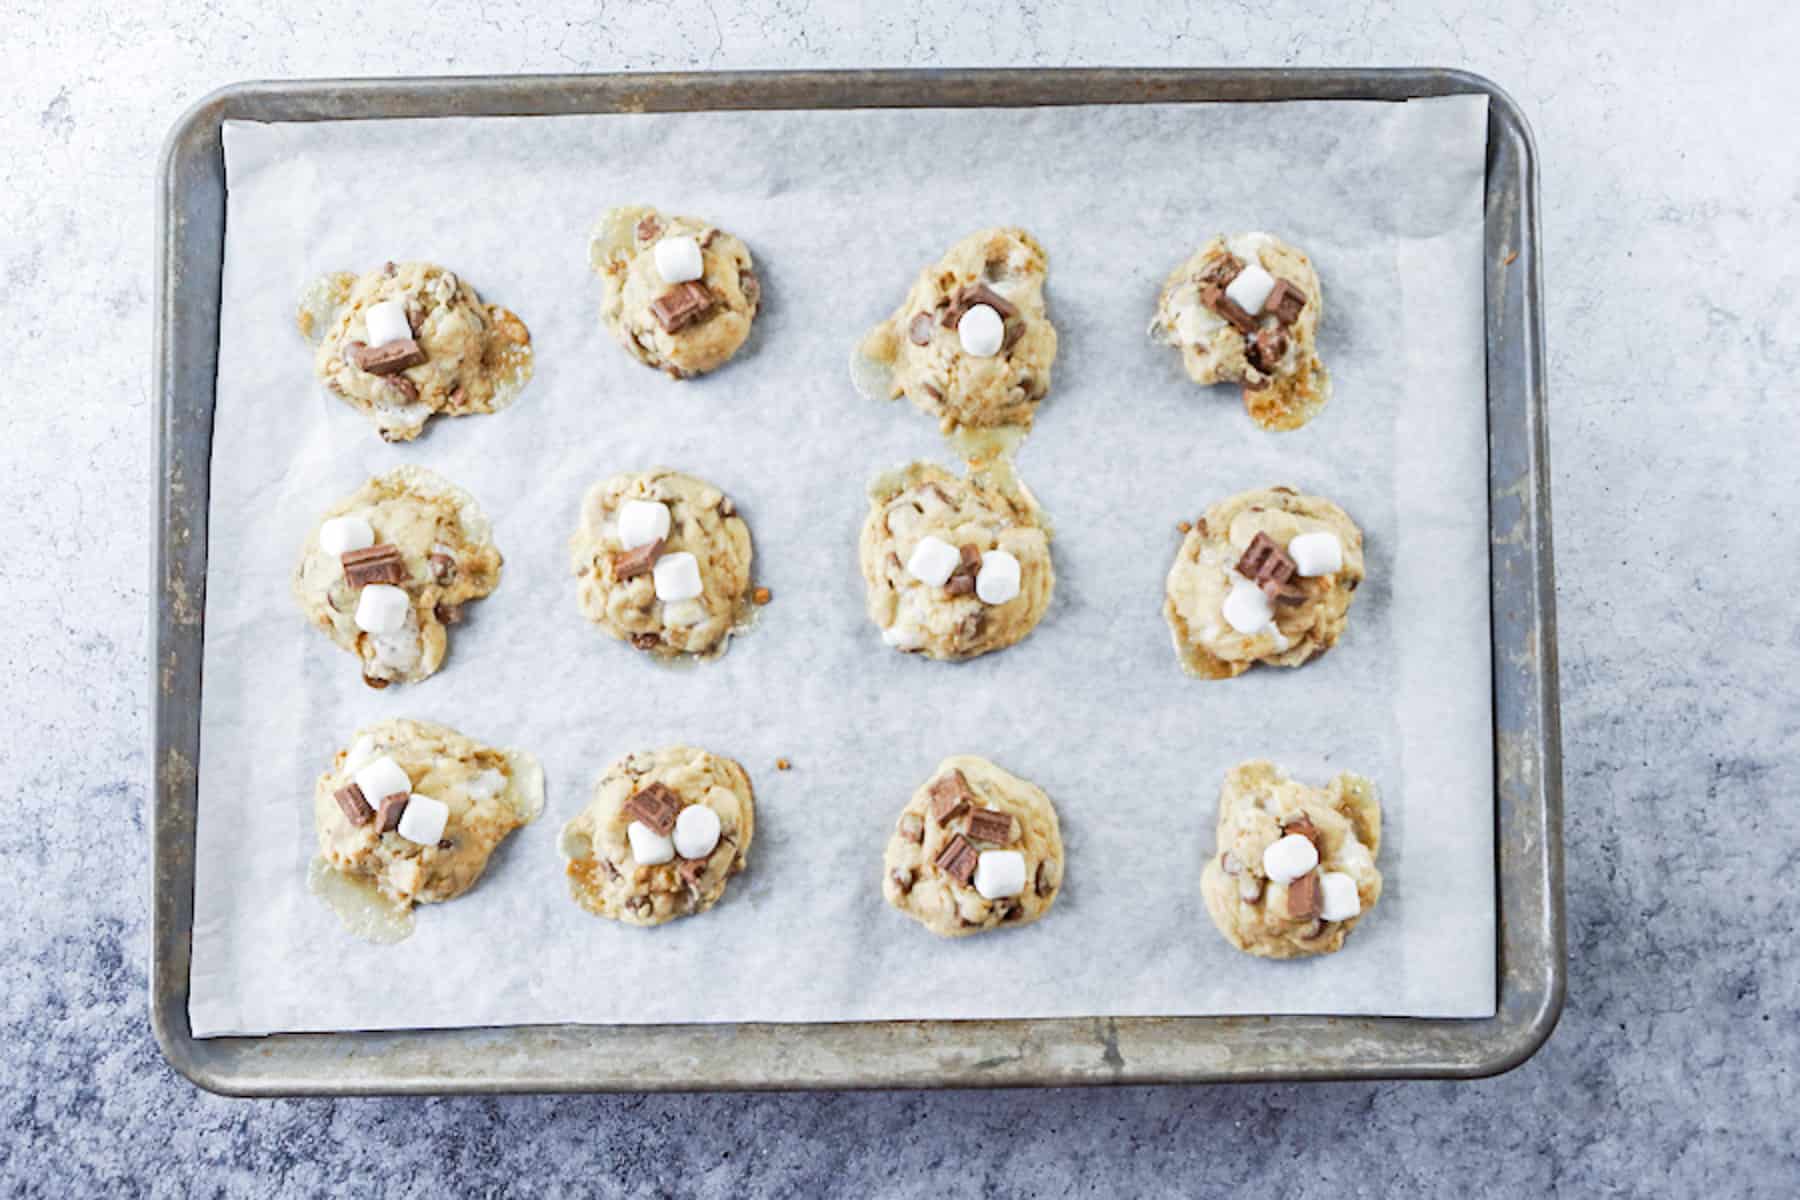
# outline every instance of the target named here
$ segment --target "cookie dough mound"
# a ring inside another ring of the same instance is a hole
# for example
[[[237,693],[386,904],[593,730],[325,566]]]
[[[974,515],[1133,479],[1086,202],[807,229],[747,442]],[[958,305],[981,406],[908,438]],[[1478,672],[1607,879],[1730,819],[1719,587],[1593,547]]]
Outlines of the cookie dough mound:
[[[1296,958],[1335,952],[1380,897],[1383,879],[1374,865],[1380,841],[1381,810],[1371,781],[1346,772],[1321,789],[1291,780],[1272,762],[1250,760],[1229,771],[1221,791],[1216,851],[1202,872],[1201,889],[1208,912],[1221,933],[1238,949],[1260,957]]]
[[[730,498],[702,479],[661,468],[619,475],[591,488],[583,501],[580,525],[570,544],[581,613],[611,635],[658,657],[721,654],[748,617],[753,552],[750,531]]]
[[[469,890],[480,879],[494,850],[510,833],[535,819],[544,805],[544,780],[536,759],[523,751],[485,746],[443,725],[408,719],[392,719],[359,730],[349,750],[340,751],[315,787],[314,818],[320,852],[327,868],[377,889],[382,899],[400,909],[452,899]]]
[[[1173,271],[1165,282],[1150,331],[1152,338],[1179,349],[1187,374],[1202,386],[1229,381],[1242,382],[1245,406],[1256,423],[1269,430],[1296,430],[1323,409],[1330,397],[1330,378],[1316,352],[1316,329],[1322,313],[1322,293],[1316,271],[1306,255],[1269,234],[1254,232],[1214,238]]]
[[[720,899],[731,877],[744,869],[754,832],[754,793],[748,776],[736,761],[689,746],[672,746],[628,755],[611,765],[596,784],[591,803],[562,830],[561,845],[572,897],[587,911],[628,924],[650,926],[706,911]]]
[[[879,477],[869,486],[870,509],[860,536],[860,565],[865,582],[867,612],[888,646],[940,660],[968,659],[1010,646],[1030,633],[1048,608],[1056,580],[1049,549],[1051,532],[1034,498],[1003,459],[963,479],[933,464],[917,463]]]
[[[401,442],[415,439],[433,414],[463,415],[495,412],[509,405],[529,380],[533,362],[529,331],[517,316],[501,306],[483,303],[473,288],[450,271],[428,262],[388,263],[359,277],[340,273],[316,282],[301,304],[297,324],[309,339],[320,330],[314,369],[328,388],[368,416],[384,441]],[[377,336],[400,332],[396,322],[403,312],[406,335],[372,344]],[[381,306],[375,334],[370,329],[371,309]]]
[[[600,320],[635,358],[679,380],[710,372],[728,361],[746,341],[760,304],[761,289],[749,251],[740,239],[701,219],[663,214],[646,205],[614,208],[601,215],[590,241],[590,265],[604,283]]]
[[[308,620],[361,660],[364,681],[373,687],[423,680],[437,671],[446,655],[449,626],[463,621],[465,603],[490,595],[499,585],[503,557],[492,542],[490,524],[471,495],[428,469],[406,465],[372,479],[328,511],[308,537],[293,576],[293,592]],[[387,589],[382,596],[364,596],[370,587]]]
[[[1256,663],[1297,667],[1334,646],[1343,632],[1354,594],[1364,577],[1362,533],[1344,511],[1330,501],[1281,486],[1239,494],[1211,506],[1182,541],[1167,578],[1164,611],[1178,656],[1190,674],[1209,679],[1232,678]],[[1269,578],[1259,579],[1245,572],[1260,562]],[[1283,561],[1293,570],[1279,580]]]
[[[982,758],[964,755],[947,758],[904,807],[884,853],[883,893],[889,903],[940,936],[959,937],[1006,926],[1028,924],[1042,917],[1055,901],[1064,875],[1064,856],[1056,810],[1042,790]]]
[[[1019,228],[995,228],[971,235],[956,244],[939,262],[924,269],[893,316],[867,334],[858,353],[887,370],[888,399],[905,395],[917,408],[937,418],[943,431],[1031,426],[1037,404],[1049,392],[1058,336],[1045,311],[1046,253],[1033,236]]]

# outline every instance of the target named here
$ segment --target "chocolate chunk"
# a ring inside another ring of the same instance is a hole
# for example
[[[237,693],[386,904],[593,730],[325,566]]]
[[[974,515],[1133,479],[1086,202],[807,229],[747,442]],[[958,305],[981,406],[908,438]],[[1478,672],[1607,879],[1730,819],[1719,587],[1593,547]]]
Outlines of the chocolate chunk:
[[[908,812],[903,815],[899,823],[898,831],[904,839],[917,843],[922,843],[923,837],[923,819],[918,813]]]
[[[908,328],[908,338],[914,345],[923,346],[929,345],[932,339],[932,320],[930,314],[924,313],[918,313],[912,319]]]
[[[355,826],[367,824],[375,815],[357,784],[353,782],[334,792],[334,797],[347,819]]]
[[[1308,919],[1318,916],[1321,910],[1321,897],[1319,877],[1316,873],[1309,873],[1290,882],[1287,891],[1287,915],[1294,920]]]
[[[1279,279],[1266,298],[1261,311],[1275,316],[1278,322],[1284,326],[1291,325],[1297,320],[1307,301],[1303,291],[1286,280]]]
[[[695,279],[674,286],[651,304],[652,313],[665,332],[673,333],[702,320],[712,312],[716,305],[715,297],[704,284]]]
[[[1003,339],[1001,347],[1002,352],[1010,351],[1023,336],[1026,327],[1023,318],[1016,318],[1005,321]],[[1029,381],[1028,377],[1021,381],[1021,387],[1028,387]]]
[[[1246,357],[1250,364],[1265,374],[1273,374],[1288,350],[1289,338],[1278,326],[1258,330],[1246,351]]]
[[[679,797],[665,785],[659,782],[654,782],[630,796],[624,807],[626,814],[663,836],[669,836],[675,827],[677,817],[683,805]]]
[[[434,609],[434,616],[440,624],[447,626],[460,624],[464,619],[463,607],[459,605],[453,605],[437,604]]]
[[[364,346],[355,352],[355,363],[360,370],[373,375],[388,375],[423,363],[426,359],[425,353],[416,341],[410,338],[393,340],[378,347]]]
[[[664,539],[659,538],[651,543],[615,554],[612,561],[616,579],[625,580],[651,572],[665,545]]]
[[[464,388],[458,383],[449,393],[446,403],[449,411],[455,412],[461,410],[464,404],[465,396]]]
[[[415,300],[409,300],[405,307],[406,315],[410,332],[415,339],[420,335],[425,315],[422,305]]]
[[[382,690],[386,688],[391,684],[389,680],[363,675],[363,681],[366,686],[374,690]]]
[[[979,854],[963,835],[957,833],[934,860],[937,867],[965,886],[969,884],[977,865]]]
[[[953,596],[965,595],[974,593],[976,589],[976,580],[974,574],[964,573],[955,573],[946,583],[946,592]]]
[[[1035,881],[1036,892],[1040,895],[1046,895],[1055,890],[1060,881],[1061,871],[1060,863],[1054,859],[1044,859],[1039,865],[1036,872]]]
[[[660,634],[646,632],[632,635],[630,640],[633,646],[642,650],[653,649],[661,643]]]
[[[961,771],[955,768],[934,780],[930,788],[931,814],[937,825],[944,825],[969,810],[975,797]]]
[[[453,840],[448,838],[443,838],[436,844],[438,850],[447,851],[453,849],[455,844]]]
[[[1201,296],[1203,303],[1244,334],[1251,334],[1257,327],[1257,321],[1237,303],[1225,294],[1223,288],[1216,286],[1208,286],[1202,289]]]
[[[409,576],[403,558],[397,546],[387,543],[380,543],[372,546],[343,553],[340,558],[347,582],[354,587],[361,587],[372,583],[403,584]]]
[[[993,809],[977,809],[971,813],[968,826],[968,836],[973,840],[1003,846],[1013,841],[1014,820],[1011,814]]]
[[[1304,940],[1314,940],[1325,934],[1329,924],[1321,919],[1316,918],[1298,935]]]
[[[979,284],[971,288],[965,287],[959,292],[957,300],[953,303],[952,308],[961,307],[958,319],[972,307],[984,304],[994,309],[1003,320],[1011,320],[1019,315],[1018,308],[985,284]]]
[[[378,814],[377,833],[383,833],[397,830],[402,816],[410,798],[407,792],[390,794],[382,800]]]
[[[914,872],[909,868],[894,868],[890,873],[890,878],[901,895],[909,894],[914,881]]]
[[[662,225],[655,215],[646,215],[639,220],[635,227],[635,234],[638,241],[647,242],[654,240],[662,231]]]
[[[440,584],[446,584],[454,580],[457,572],[457,563],[455,557],[439,552],[429,555],[428,562],[433,579]]]
[[[1297,835],[1306,837],[1314,846],[1315,850],[1320,849],[1321,834],[1307,815],[1303,814],[1297,818],[1282,825],[1282,835]]]
[[[1023,917],[1023,907],[1015,901],[1008,901],[1003,908],[1001,918],[1003,922],[1015,921]]]
[[[1243,268],[1243,262],[1230,253],[1207,260],[1203,266],[1199,276],[1200,283],[1223,289],[1233,282]]]
[[[678,867],[678,875],[689,888],[697,890],[699,882],[706,869],[709,858],[682,859]]]
[[[419,398],[419,392],[417,386],[409,378],[399,374],[386,376],[385,381],[386,386],[400,395],[402,402],[407,404],[416,403]]]
[[[1266,533],[1258,532],[1236,565],[1236,571],[1257,583],[1270,599],[1282,604],[1294,604],[1304,599],[1305,594],[1297,582],[1297,568],[1291,559]]]

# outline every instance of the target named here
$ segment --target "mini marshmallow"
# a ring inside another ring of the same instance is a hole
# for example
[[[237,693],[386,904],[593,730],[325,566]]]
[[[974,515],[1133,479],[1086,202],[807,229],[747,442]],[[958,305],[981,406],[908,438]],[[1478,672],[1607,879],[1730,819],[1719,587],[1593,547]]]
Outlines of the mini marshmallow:
[[[657,560],[653,568],[654,589],[658,599],[666,603],[675,603],[694,599],[702,594],[703,588],[697,558],[687,551],[664,555]]]
[[[958,334],[963,350],[974,357],[991,357],[999,353],[1003,343],[1005,331],[1003,319],[993,307],[985,304],[978,304],[969,308],[958,322]]]
[[[983,553],[976,581],[976,594],[982,602],[991,605],[1005,604],[1020,594],[1021,567],[1017,557],[1003,550],[993,550]]]
[[[321,524],[318,535],[318,542],[324,552],[333,556],[340,556],[346,552],[371,547],[374,543],[374,532],[368,521],[360,516],[349,515],[328,519]]]
[[[1015,896],[1024,890],[1026,876],[1025,860],[1022,852],[1010,850],[995,850],[980,852],[973,878],[974,887],[982,897],[991,900]]]
[[[1321,879],[1322,906],[1320,915],[1324,921],[1343,921],[1358,916],[1361,911],[1360,898],[1355,880],[1352,876],[1341,872],[1323,872]]]
[[[383,755],[355,771],[353,778],[369,806],[378,808],[382,800],[391,795],[410,792],[412,787],[411,781],[406,773],[391,756]]]
[[[645,865],[656,865],[669,862],[674,857],[675,849],[672,839],[657,833],[649,827],[638,821],[632,821],[627,828],[627,835],[632,854],[638,863]]]
[[[618,533],[624,549],[629,550],[650,544],[661,538],[666,538],[671,528],[671,515],[667,506],[660,502],[631,499],[625,502],[620,509],[618,519]]]
[[[362,587],[353,621],[360,630],[375,635],[392,634],[404,627],[411,603],[408,593],[402,588],[387,584],[370,584]]]
[[[671,628],[688,628],[700,624],[706,617],[706,609],[700,602],[691,600],[666,605],[663,612],[664,623]]]
[[[1343,550],[1339,537],[1328,531],[1302,533],[1290,540],[1286,552],[1295,564],[1298,575],[1305,577],[1315,577],[1332,574],[1343,568]]]
[[[928,535],[919,541],[908,560],[905,568],[914,578],[931,587],[943,586],[960,563],[961,559],[959,549],[936,537]]]
[[[375,758],[377,751],[375,740],[370,735],[361,735],[353,744],[346,757],[345,768],[353,772]]]
[[[1257,586],[1243,579],[1235,579],[1222,607],[1222,613],[1228,624],[1239,634],[1252,635],[1262,632],[1273,620],[1272,602]]]
[[[394,341],[412,338],[412,333],[404,303],[397,300],[388,300],[371,305],[363,314],[369,347],[378,347]]]
[[[420,845],[435,846],[443,837],[449,817],[449,808],[445,803],[426,795],[414,793],[409,796],[396,830],[402,838]]]
[[[1319,861],[1317,850],[1310,839],[1299,834],[1288,834],[1273,842],[1265,851],[1263,857],[1264,873],[1273,881],[1285,884],[1307,874],[1317,866]]]
[[[719,842],[721,834],[721,820],[714,810],[703,804],[692,804],[682,809],[678,815],[672,841],[675,851],[684,859],[701,859],[709,856]]]
[[[1258,314],[1276,282],[1275,278],[1255,261],[1249,261],[1226,289],[1226,296],[1235,302],[1253,317]]]
[[[924,644],[923,633],[913,624],[896,624],[883,631],[882,640],[886,645],[905,650],[916,649]]]
[[[691,236],[677,235],[664,238],[655,245],[654,254],[657,271],[666,283],[675,284],[700,279],[703,274],[703,259],[699,243]]]

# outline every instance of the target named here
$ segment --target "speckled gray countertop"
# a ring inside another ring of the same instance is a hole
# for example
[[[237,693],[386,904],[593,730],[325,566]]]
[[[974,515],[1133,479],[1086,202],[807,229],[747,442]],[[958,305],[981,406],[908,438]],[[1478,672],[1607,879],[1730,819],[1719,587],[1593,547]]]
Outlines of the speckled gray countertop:
[[[1793,599],[1800,534],[1785,505],[1800,498],[1800,337],[1784,311],[1800,293],[1800,195],[1793,148],[1800,8],[1772,2],[1709,6],[1391,0],[1378,5],[1048,3],[863,5],[815,0],[588,5],[533,0],[441,0],[427,8],[320,0],[304,21],[279,5],[26,0],[0,17],[10,70],[0,88],[0,258],[11,360],[0,486],[14,551],[2,556],[0,770],[6,789],[0,1001],[8,1051],[0,1066],[0,1192],[53,1195],[481,1194],[577,1187],[606,1195],[1194,1195],[1253,1189],[1294,1194],[1794,1194],[1797,1027],[1791,868],[1800,827],[1800,644]],[[153,181],[160,138],[188,103],[224,82],[261,77],[707,68],[1135,64],[1158,65],[1448,65],[1485,72],[1513,92],[1535,124],[1542,159],[1567,788],[1569,1000],[1559,1029],[1537,1057],[1507,1076],[1480,1082],[991,1093],[248,1102],[202,1094],[164,1066],[147,1026],[146,627]]]

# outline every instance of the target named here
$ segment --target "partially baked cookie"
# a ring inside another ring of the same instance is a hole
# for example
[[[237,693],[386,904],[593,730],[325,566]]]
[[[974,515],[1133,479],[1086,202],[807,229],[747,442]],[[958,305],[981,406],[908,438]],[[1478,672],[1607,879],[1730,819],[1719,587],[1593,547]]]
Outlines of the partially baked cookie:
[[[1207,909],[1218,930],[1238,949],[1260,957],[1295,958],[1335,952],[1381,895],[1382,878],[1375,866],[1382,816],[1373,783],[1363,777],[1343,772],[1323,789],[1293,781],[1269,761],[1248,761],[1230,770],[1221,789],[1216,850],[1202,872],[1201,889]]]
[[[1041,789],[980,757],[966,755],[947,758],[904,807],[884,854],[882,892],[890,904],[940,936],[959,937],[1009,925],[1027,925],[1044,915],[1054,903],[1064,876],[1064,856],[1056,810]]]
[[[730,359],[746,341],[760,304],[762,290],[748,249],[738,237],[697,218],[662,214],[649,206],[625,206],[604,212],[590,239],[590,265],[603,281],[601,321],[635,358],[680,380],[712,371]]]
[[[611,765],[596,784],[590,804],[562,830],[561,847],[573,898],[587,911],[629,924],[650,926],[706,911],[720,899],[731,877],[744,869],[754,830],[754,793],[748,776],[736,761],[689,746],[672,746],[628,755]]]
[[[1003,460],[961,478],[938,466],[920,462],[878,477],[869,487],[870,509],[861,532],[859,556],[866,587],[866,610],[888,646],[940,660],[963,660],[1013,645],[1032,631],[1048,607],[1056,581],[1049,548],[1051,532],[1034,497]]]
[[[415,439],[433,414],[463,415],[495,412],[510,404],[531,377],[533,361],[529,330],[515,314],[498,305],[484,303],[468,283],[440,266],[424,262],[388,263],[359,277],[343,272],[316,281],[301,302],[297,320],[302,335],[318,341],[314,369],[328,388],[364,413],[387,442]]]
[[[340,751],[315,787],[314,817],[320,853],[327,868],[377,889],[382,899],[399,909],[452,899],[469,890],[482,875],[494,850],[510,833],[536,818],[544,804],[543,772],[534,757],[522,751],[485,746],[445,726],[418,720],[392,719],[359,730],[350,749]]]
[[[1361,531],[1337,504],[1283,487],[1244,492],[1212,505],[1185,536],[1167,578],[1164,611],[1178,656],[1191,674],[1208,679],[1232,678],[1256,663],[1297,667],[1334,646],[1345,628],[1348,611],[1364,575]]]
[[[377,689],[395,682],[418,682],[437,671],[447,651],[447,628],[464,620],[464,605],[497,589],[503,560],[493,543],[489,522],[471,495],[429,469],[404,465],[372,479],[330,509],[308,537],[293,577],[293,592],[307,618],[338,645],[360,657],[364,681]]]
[[[1180,350],[1185,370],[1199,385],[1241,381],[1245,406],[1254,420],[1266,430],[1294,430],[1306,424],[1330,399],[1330,378],[1316,352],[1316,329],[1322,313],[1322,294],[1316,270],[1305,254],[1269,234],[1254,232],[1213,239],[1172,272],[1162,289],[1150,336]]]
[[[591,488],[583,501],[580,525],[570,544],[581,613],[612,636],[659,657],[720,654],[748,618],[753,551],[749,529],[729,497],[703,480],[660,467],[645,472],[621,474]]]
[[[1058,338],[1045,309],[1046,252],[1030,234],[1019,228],[994,228],[963,238],[938,263],[923,269],[898,310],[866,336],[858,352],[885,371],[888,398],[905,396],[918,408],[936,418],[945,433],[967,428],[1030,427],[1037,405],[1049,391]]]

